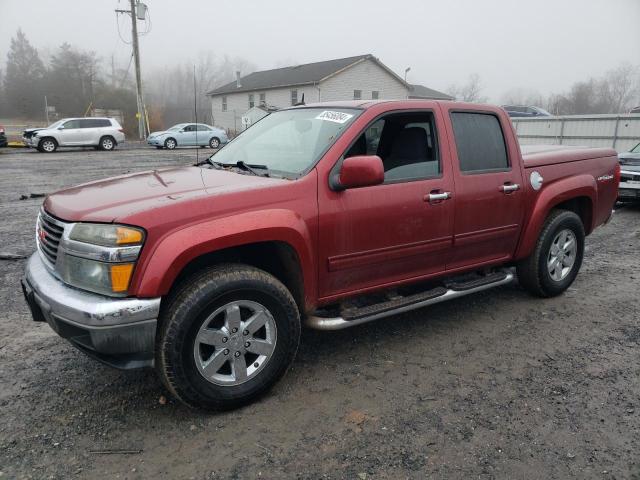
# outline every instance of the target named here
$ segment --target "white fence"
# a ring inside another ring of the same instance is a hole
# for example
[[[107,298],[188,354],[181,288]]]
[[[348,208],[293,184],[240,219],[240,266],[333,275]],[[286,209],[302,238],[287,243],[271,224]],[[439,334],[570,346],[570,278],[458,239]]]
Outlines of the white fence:
[[[530,118],[512,118],[515,129],[521,144],[525,145],[538,144],[556,144],[601,147],[611,147],[620,152],[627,151],[640,142],[640,114],[626,114],[622,115],[591,115],[561,116]]]

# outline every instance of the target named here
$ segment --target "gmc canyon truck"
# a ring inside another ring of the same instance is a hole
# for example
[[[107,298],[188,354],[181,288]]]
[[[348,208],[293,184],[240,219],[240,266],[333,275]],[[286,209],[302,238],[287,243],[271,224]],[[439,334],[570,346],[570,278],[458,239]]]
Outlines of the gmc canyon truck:
[[[286,372],[298,349],[302,324],[321,330],[343,329],[440,302],[507,284],[517,276],[523,288],[540,297],[558,296],[572,284],[582,264],[586,236],[609,219],[617,194],[621,168],[612,149],[536,147],[523,157],[508,115],[498,107],[463,103],[411,100],[342,102],[299,106],[278,111],[262,119],[200,165],[131,174],[81,185],[48,195],[37,218],[37,251],[28,261],[22,286],[34,320],[48,322],[55,332],[92,357],[118,368],[154,367],[170,392],[187,405],[207,409],[235,408],[262,395]]]

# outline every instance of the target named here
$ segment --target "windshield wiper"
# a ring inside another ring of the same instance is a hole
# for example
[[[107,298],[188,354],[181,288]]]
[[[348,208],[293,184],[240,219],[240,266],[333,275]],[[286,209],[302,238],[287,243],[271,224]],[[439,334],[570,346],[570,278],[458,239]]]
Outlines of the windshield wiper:
[[[241,160],[236,162],[235,166],[241,169],[249,172],[257,176],[264,176],[269,177],[268,168],[266,165],[248,164]],[[267,170],[266,172],[262,173],[256,171],[256,169]]]
[[[239,161],[234,164],[230,163],[217,162],[210,157],[205,160],[197,165],[209,164],[215,168],[220,169],[231,167],[235,167],[242,170],[250,173],[257,176],[267,177],[271,176],[268,171],[269,169],[266,165],[252,164],[248,164],[243,161]],[[256,170],[268,170],[265,172],[260,172]]]

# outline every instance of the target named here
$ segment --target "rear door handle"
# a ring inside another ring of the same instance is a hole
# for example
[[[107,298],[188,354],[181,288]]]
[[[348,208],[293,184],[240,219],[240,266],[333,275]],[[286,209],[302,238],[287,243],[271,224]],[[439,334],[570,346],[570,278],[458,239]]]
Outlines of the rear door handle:
[[[500,191],[504,193],[510,193],[516,191],[520,189],[520,185],[518,184],[506,184],[499,187]]]
[[[451,198],[451,192],[444,192],[442,193],[431,193],[425,196],[425,200],[431,202],[435,202],[447,200]]]

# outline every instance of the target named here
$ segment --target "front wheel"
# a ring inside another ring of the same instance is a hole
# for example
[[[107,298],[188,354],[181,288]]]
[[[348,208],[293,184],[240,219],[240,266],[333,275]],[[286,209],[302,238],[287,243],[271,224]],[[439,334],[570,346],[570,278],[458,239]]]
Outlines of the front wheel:
[[[556,296],[564,292],[574,281],[579,271],[583,259],[585,238],[584,227],[579,216],[572,211],[556,210],[550,214],[544,225],[533,253],[526,259],[517,264],[517,274],[521,285],[532,294],[542,297],[549,297]]]
[[[55,152],[58,148],[58,144],[56,140],[52,138],[44,138],[39,142],[38,149],[40,152],[51,153]]]
[[[285,372],[295,357],[300,337],[300,315],[293,297],[284,285],[270,274],[250,266],[228,264],[209,269],[184,284],[171,300],[161,316],[156,348],[157,370],[166,387],[180,400],[189,406],[211,410],[235,408],[252,401],[267,392]]]
[[[164,147],[167,149],[172,150],[176,148],[177,144],[176,140],[172,138],[167,138],[164,143]]]

